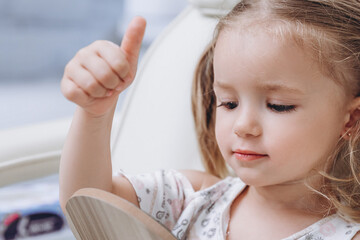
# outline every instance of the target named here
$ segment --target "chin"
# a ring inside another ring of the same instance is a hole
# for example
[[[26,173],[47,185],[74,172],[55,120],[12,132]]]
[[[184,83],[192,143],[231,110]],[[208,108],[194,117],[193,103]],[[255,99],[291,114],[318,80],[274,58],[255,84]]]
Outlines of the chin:
[[[244,171],[239,171],[234,173],[247,185],[257,187],[261,187],[269,185],[269,182],[267,178],[259,174],[246,172]]]
[[[264,187],[269,185],[269,184],[262,182],[264,181],[259,181],[252,179],[248,180],[248,179],[243,180],[242,178],[240,179],[248,186],[256,187],[256,188],[260,187]]]

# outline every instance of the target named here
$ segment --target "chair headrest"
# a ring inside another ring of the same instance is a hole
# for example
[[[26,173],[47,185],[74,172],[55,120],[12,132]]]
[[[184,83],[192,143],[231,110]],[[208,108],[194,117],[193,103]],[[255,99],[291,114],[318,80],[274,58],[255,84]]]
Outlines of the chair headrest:
[[[227,14],[235,5],[241,1],[242,0],[188,0],[188,2],[197,8],[198,8],[201,13],[205,15],[214,16],[223,16]]]

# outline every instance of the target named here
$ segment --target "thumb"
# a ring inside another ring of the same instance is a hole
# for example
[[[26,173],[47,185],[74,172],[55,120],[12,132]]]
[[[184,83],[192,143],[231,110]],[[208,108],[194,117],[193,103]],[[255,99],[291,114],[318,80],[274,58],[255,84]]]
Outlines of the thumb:
[[[136,69],[138,59],[141,46],[145,31],[146,25],[146,21],[144,18],[140,17],[135,17],[130,23],[128,27],[122,40],[121,46],[120,47],[123,52],[124,52],[130,65],[131,71],[135,71]]]

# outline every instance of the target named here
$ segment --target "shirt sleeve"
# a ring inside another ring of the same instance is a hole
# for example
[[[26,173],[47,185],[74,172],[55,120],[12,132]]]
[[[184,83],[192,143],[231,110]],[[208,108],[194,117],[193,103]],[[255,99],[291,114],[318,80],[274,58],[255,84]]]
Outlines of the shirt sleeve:
[[[173,228],[179,218],[188,198],[195,192],[191,184],[185,176],[179,172],[174,170],[161,170],[153,173],[134,175],[129,175],[122,172],[118,173],[128,179],[134,188],[141,209],[150,215],[156,220],[161,223],[169,229]]]

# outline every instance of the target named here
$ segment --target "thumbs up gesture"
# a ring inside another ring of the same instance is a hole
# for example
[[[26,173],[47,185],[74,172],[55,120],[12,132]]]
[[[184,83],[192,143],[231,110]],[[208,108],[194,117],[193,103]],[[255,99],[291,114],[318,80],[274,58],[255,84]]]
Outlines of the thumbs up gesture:
[[[108,41],[96,41],[88,46],[78,51],[74,58],[69,61],[65,68],[64,74],[61,83],[61,90],[64,96],[69,100],[75,103],[89,113],[95,116],[101,116],[107,113],[115,107],[119,94],[131,84],[136,74],[139,53],[146,26],[146,21],[140,17],[136,17],[130,23],[120,46]]]

